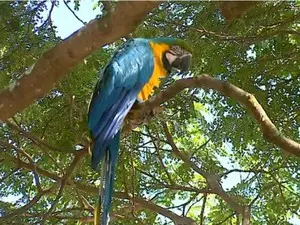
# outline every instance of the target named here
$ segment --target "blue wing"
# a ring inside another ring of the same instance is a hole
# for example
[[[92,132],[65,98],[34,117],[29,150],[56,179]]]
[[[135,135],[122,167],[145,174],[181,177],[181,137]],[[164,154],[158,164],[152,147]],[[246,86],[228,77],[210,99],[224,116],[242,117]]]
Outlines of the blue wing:
[[[95,142],[93,150],[92,167],[96,168],[100,161],[103,157],[107,147],[113,138],[120,129],[124,119],[136,99],[137,94],[139,93],[141,89],[150,78],[152,74],[154,65],[153,54],[148,40],[144,39],[132,39],[124,44],[117,52],[105,68],[101,75],[102,79],[98,82],[90,104],[88,119],[88,125],[92,138]]]
[[[108,221],[108,215],[110,208],[113,184],[115,165],[118,154],[120,131],[121,126],[127,114],[131,108],[143,86],[147,83],[153,73],[154,63],[153,53],[148,40],[144,39],[134,39],[125,43],[125,45],[119,49],[100,75],[100,80],[97,85],[91,101],[88,116],[88,126],[91,136],[94,141],[92,152],[92,168],[96,169],[100,161],[103,160],[102,169],[102,175],[100,189],[99,208],[103,207],[102,219],[96,217],[96,224],[106,225]],[[105,184],[105,190],[103,190],[103,181]]]

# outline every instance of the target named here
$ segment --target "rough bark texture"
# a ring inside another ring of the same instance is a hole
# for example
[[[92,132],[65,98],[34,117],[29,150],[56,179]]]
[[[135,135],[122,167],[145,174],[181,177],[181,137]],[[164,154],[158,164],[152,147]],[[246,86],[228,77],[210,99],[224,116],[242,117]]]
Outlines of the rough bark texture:
[[[133,31],[149,12],[161,2],[150,1],[148,2],[119,2],[116,7],[101,19],[95,19],[82,28],[77,31],[53,48],[43,54],[39,60],[24,73],[22,77],[8,88],[0,93],[0,120],[6,120],[22,110],[36,100],[40,98],[50,91],[58,80],[65,75],[76,65],[96,50],[106,44],[111,43]]]
[[[226,20],[230,21],[231,20],[236,19],[240,17],[246,13],[249,9],[259,3],[256,1],[225,1],[219,3],[219,7],[222,13]]]

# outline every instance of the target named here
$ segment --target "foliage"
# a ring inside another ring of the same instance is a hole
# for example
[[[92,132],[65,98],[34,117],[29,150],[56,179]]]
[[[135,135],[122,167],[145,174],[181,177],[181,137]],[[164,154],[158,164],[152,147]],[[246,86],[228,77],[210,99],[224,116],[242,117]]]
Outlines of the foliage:
[[[216,92],[198,89],[190,89],[182,92],[163,106],[163,111],[148,124],[141,125],[122,140],[115,186],[115,196],[113,203],[112,224],[179,224],[179,218],[183,218],[186,224],[240,224],[245,209],[250,208],[252,224],[291,224],[290,218],[300,216],[300,184],[299,159],[287,155],[264,139],[254,119],[242,106]],[[94,204],[97,198],[100,172],[93,172],[90,167],[90,158],[86,153],[89,140],[86,123],[86,114],[90,97],[98,77],[98,71],[109,59],[121,41],[96,52],[79,65],[49,93],[0,127],[0,158],[1,162],[0,183],[1,195],[0,222],[39,224],[83,224],[92,220]],[[230,22],[226,21],[215,2],[164,2],[147,17],[131,36],[136,37],[171,36],[187,39],[193,46],[193,67],[191,76],[197,76],[203,73],[228,81],[245,90],[254,94],[280,132],[299,142],[300,75],[300,57],[299,8],[298,2],[261,2],[249,10],[245,15]],[[41,54],[62,40],[56,35],[51,19],[41,14],[52,10],[43,2],[0,2],[0,83],[1,89],[16,80]],[[167,79],[159,91],[181,77],[174,75]],[[12,196],[17,196],[17,202],[11,201]],[[36,197],[40,197],[34,204],[30,205]],[[223,185],[218,188],[213,181]],[[81,7],[78,2],[75,11]]]

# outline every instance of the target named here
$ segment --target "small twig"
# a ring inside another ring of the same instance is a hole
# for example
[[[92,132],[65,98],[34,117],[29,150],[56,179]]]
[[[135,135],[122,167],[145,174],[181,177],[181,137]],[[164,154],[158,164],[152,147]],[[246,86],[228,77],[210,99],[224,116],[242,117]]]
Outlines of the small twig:
[[[193,202],[186,211],[185,214],[186,216],[190,210],[191,210],[193,206],[203,199],[203,195],[199,200],[197,198],[196,201]],[[197,193],[196,197],[194,198],[196,198],[199,193]],[[207,191],[206,195],[208,193]]]
[[[153,139],[153,136],[151,135],[150,130],[148,126],[146,126],[147,130],[148,133],[152,140],[152,142],[154,146],[157,153],[158,160],[160,163],[163,169],[167,176],[170,183],[173,184],[174,184],[174,182],[171,176],[163,162],[162,155],[161,157],[160,150],[160,141],[158,133],[156,133],[157,141],[156,143]]]
[[[141,131],[132,130],[133,134],[134,133],[140,134],[144,136],[152,138],[151,139],[151,143],[152,141],[153,140],[159,140],[158,138],[152,135],[148,132],[149,133],[145,133]],[[164,140],[160,140],[161,143],[162,142],[166,144],[167,144],[169,143]]]
[[[161,181],[156,177],[152,175],[151,174],[144,171],[136,167],[135,168],[136,170],[141,173],[151,178],[156,181],[156,182],[165,186],[167,186],[167,184],[166,184]]]
[[[134,166],[133,151],[133,136],[131,136],[131,145],[130,158],[131,170],[132,180],[131,178],[132,186],[132,215],[135,216],[134,212],[135,210],[135,170]]]
[[[197,192],[195,195],[195,196],[189,198],[189,200],[179,205],[178,205],[167,207],[167,209],[181,208],[182,207],[184,208],[195,199],[198,194]],[[182,216],[186,215],[188,213],[183,212],[185,211],[183,210]]]
[[[51,4],[51,7],[47,18],[39,28],[40,28],[44,27],[48,22],[50,25],[53,32],[54,30],[52,25],[52,21],[51,19],[52,13],[56,3],[54,0]]]
[[[70,182],[73,188],[74,188],[78,198],[80,202],[86,211],[88,209],[92,211],[92,212],[94,211],[94,207],[89,203],[87,199],[83,196],[81,194],[74,183],[73,180],[70,180]]]
[[[200,225],[203,225],[204,223],[204,214],[207,198],[207,193],[204,193],[203,198],[203,202],[201,211],[200,216]]]
[[[167,188],[171,190],[177,190],[190,192],[201,193],[213,193],[215,192],[210,189],[204,188],[200,189],[195,187],[182,186],[177,184],[167,184],[159,180],[154,176],[138,168],[135,168],[136,170],[145,175],[151,178],[157,182],[152,184],[153,188]]]
[[[33,166],[33,171],[34,177],[38,192],[41,192],[42,190],[42,188],[40,182],[39,176],[37,172],[36,165],[36,164],[33,160],[30,155],[25,152],[25,151],[21,149],[16,149],[23,155],[24,155]]]
[[[229,170],[220,175],[222,177],[226,176],[231,173],[235,172],[244,173],[255,173],[253,174],[262,173],[268,173],[268,172],[261,169],[251,169],[247,170],[239,169],[232,169],[230,170]]]
[[[21,169],[19,168],[17,168],[15,169],[10,172],[5,174],[5,176],[0,179],[0,183],[4,182],[5,180],[19,170]]]
[[[164,193],[164,191],[162,191],[157,193],[149,199],[151,200],[149,201],[154,201],[158,196]]]
[[[74,11],[73,11],[65,0],[63,0],[64,3],[69,10],[74,16],[74,17],[84,25],[87,23],[85,22],[78,17]]]
[[[62,195],[65,183],[62,183],[60,187],[59,191],[55,199],[51,205],[50,209],[48,211],[44,216],[41,222],[41,224],[45,224],[46,220],[53,211],[55,208],[59,200]]]
[[[225,219],[215,225],[220,225],[226,222],[229,218],[233,217],[236,213],[235,212],[231,214],[225,218]]]
[[[196,152],[200,150],[205,147],[206,147],[206,146],[211,140],[211,138],[209,139],[198,147],[198,148],[193,151],[190,157],[192,158]]]

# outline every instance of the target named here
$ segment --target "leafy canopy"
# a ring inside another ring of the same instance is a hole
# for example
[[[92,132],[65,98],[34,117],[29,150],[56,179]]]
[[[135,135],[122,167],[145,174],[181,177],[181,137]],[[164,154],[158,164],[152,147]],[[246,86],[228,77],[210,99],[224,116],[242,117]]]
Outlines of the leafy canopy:
[[[291,218],[300,218],[300,184],[299,159],[285,154],[277,147],[263,139],[258,125],[245,108],[217,92],[198,89],[186,89],[164,104],[162,112],[148,123],[140,126],[122,139],[118,165],[113,203],[112,224],[180,224],[180,220],[190,224],[239,224],[246,218],[245,209],[249,209],[252,224],[291,224]],[[90,169],[90,158],[87,153],[88,137],[86,116],[89,100],[98,77],[98,71],[105,65],[121,41],[98,51],[87,58],[55,86],[51,92],[0,126],[0,190],[0,222],[18,224],[31,224],[45,222],[49,224],[83,224],[92,220],[94,204],[97,198],[100,173]],[[300,65],[299,2],[259,2],[238,18],[229,21],[225,19],[217,2],[164,2],[148,16],[131,36],[136,37],[163,37],[168,36],[185,39],[193,48],[193,64],[191,76],[197,76],[204,73],[229,82],[255,95],[273,122],[282,133],[299,142],[300,113]],[[45,2],[0,2],[0,87],[4,88],[14,81],[46,51],[62,40],[56,36],[56,28],[51,22],[51,17],[45,18],[41,14],[58,8],[55,2],[47,8]],[[174,81],[182,78],[175,75],[168,78],[157,92],[168,87]],[[76,2],[75,11],[80,9],[80,2]],[[94,7],[104,8],[100,2]],[[18,199],[13,202],[12,196]]]

